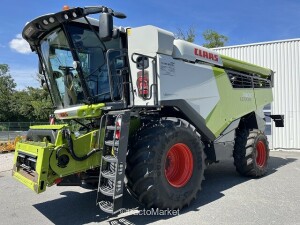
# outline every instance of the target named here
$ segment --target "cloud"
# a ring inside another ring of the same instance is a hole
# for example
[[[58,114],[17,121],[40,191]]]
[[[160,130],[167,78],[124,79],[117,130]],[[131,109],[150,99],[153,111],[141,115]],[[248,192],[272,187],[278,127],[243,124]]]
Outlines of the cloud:
[[[17,38],[12,39],[9,43],[10,48],[22,54],[27,54],[31,53],[31,49],[28,43],[23,39],[21,34],[17,34],[16,37]]]

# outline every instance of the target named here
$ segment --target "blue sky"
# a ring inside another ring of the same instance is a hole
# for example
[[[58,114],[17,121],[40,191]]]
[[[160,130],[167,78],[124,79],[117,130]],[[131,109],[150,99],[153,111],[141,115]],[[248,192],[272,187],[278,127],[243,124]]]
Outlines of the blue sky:
[[[39,85],[36,79],[37,67],[37,56],[33,53],[28,52],[28,47],[20,35],[26,22],[44,14],[60,11],[63,5],[80,6],[107,5],[117,11],[125,12],[128,18],[124,20],[115,20],[115,25],[128,26],[132,27],[151,24],[176,33],[179,27],[184,30],[192,26],[196,29],[197,36],[196,43],[200,44],[204,43],[201,37],[202,32],[207,29],[212,29],[229,37],[229,41],[227,45],[234,45],[295,38],[300,38],[300,0],[230,0],[226,1],[222,0],[207,1],[191,0],[155,0],[151,1],[141,0],[105,0],[97,1],[91,0],[81,1],[77,0],[51,1],[46,1],[28,0],[24,1],[16,0],[1,0],[2,6],[0,17],[0,63],[4,63],[9,64],[11,73],[17,84],[17,89],[22,89],[28,86],[33,86],[37,87]]]

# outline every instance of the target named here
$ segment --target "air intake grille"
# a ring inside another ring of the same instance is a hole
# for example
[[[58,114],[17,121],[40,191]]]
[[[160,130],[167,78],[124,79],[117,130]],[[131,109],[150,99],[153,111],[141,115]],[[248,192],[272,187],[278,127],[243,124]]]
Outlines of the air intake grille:
[[[267,79],[261,78],[254,74],[255,75],[246,74],[234,71],[226,71],[228,75],[228,77],[231,83],[233,88],[272,88],[271,81]]]

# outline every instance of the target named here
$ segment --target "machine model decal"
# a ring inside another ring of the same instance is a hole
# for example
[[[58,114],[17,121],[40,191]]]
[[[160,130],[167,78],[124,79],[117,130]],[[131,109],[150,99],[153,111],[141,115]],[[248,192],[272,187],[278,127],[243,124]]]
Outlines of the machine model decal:
[[[243,93],[241,97],[240,98],[241,101],[252,101],[253,97],[253,93]]]

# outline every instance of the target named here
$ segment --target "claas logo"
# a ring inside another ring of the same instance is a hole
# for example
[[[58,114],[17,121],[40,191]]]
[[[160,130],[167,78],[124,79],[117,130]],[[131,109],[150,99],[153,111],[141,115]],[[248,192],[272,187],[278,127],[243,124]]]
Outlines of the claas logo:
[[[216,54],[211,53],[200,49],[195,48],[194,50],[194,54],[197,56],[199,56],[203,58],[204,58],[218,62],[219,60],[219,56]]]

